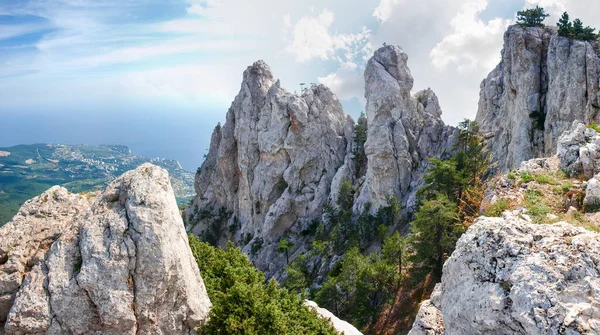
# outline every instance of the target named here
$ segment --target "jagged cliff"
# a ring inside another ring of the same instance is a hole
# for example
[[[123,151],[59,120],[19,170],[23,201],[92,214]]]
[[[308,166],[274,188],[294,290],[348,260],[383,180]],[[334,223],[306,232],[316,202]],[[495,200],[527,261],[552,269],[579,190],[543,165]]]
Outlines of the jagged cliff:
[[[429,88],[411,96],[413,80],[407,65],[407,56],[398,46],[385,46],[376,51],[366,67],[365,73],[367,106],[365,119],[358,120],[365,134],[356,134],[354,121],[343,110],[336,96],[323,85],[309,87],[298,96],[282,89],[265,63],[259,60],[245,71],[240,91],[228,111],[226,123],[214,129],[208,156],[196,176],[197,197],[186,213],[190,231],[216,243],[231,239],[242,245],[258,267],[271,275],[279,274],[285,265],[284,256],[276,252],[277,242],[283,235],[293,240],[297,252],[302,252],[304,241],[298,236],[312,221],[321,219],[326,205],[337,206],[337,195],[343,181],[350,181],[359,191],[354,206],[355,213],[366,211],[374,213],[394,196],[402,203],[406,214],[414,208],[416,190],[423,184],[422,177],[430,157],[439,157],[449,152],[457,132],[455,128],[445,126],[441,119],[441,109],[434,93]]]
[[[516,25],[508,28],[504,36],[504,45],[501,62],[482,83],[476,120],[488,139],[493,161],[497,162],[499,170],[505,171],[518,167],[522,162],[532,158],[550,156],[556,153],[558,137],[576,120],[588,123],[600,120],[600,61],[598,57],[599,43],[582,41],[559,36],[553,28],[523,27]]]

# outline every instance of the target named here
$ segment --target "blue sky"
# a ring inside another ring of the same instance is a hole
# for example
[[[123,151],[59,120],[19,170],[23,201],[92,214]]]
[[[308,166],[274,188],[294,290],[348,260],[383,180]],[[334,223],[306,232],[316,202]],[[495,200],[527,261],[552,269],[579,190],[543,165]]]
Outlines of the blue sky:
[[[408,53],[416,91],[430,87],[438,94],[446,122],[454,124],[465,117],[474,117],[477,107],[479,83],[498,62],[504,29],[513,21],[515,12],[525,6],[542,5],[555,16],[566,9],[587,24],[600,26],[600,20],[593,15],[600,10],[599,1],[551,0],[349,0],[345,1],[215,0],[0,0],[0,121],[0,147],[28,142],[117,143],[127,144],[140,154],[179,159],[189,170],[200,164],[214,124],[222,120],[239,87],[243,70],[258,59],[264,59],[289,91],[299,90],[299,82],[325,83],[338,95],[348,113],[358,116],[364,105],[362,72],[366,61],[383,42],[398,44]]]

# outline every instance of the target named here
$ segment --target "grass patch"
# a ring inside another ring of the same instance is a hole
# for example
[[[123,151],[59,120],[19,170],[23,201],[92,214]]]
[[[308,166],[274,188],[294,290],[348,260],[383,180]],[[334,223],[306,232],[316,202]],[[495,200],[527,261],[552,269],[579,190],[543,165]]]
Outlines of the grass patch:
[[[573,187],[573,184],[569,181],[567,181],[558,186],[553,189],[554,192],[557,193],[564,195],[568,193]]]
[[[516,176],[514,172],[510,172],[507,174],[507,178],[511,180],[515,180],[516,178]]]
[[[554,185],[558,184],[558,183],[554,177],[548,174],[542,174],[535,176],[536,183],[537,182],[541,184],[547,184]]]
[[[503,212],[511,208],[512,206],[511,202],[509,200],[505,199],[500,199],[493,204],[488,207],[485,212],[484,215],[490,217],[501,217]]]
[[[524,172],[520,174],[520,178],[519,185],[530,182],[534,180],[534,176],[528,172]]]

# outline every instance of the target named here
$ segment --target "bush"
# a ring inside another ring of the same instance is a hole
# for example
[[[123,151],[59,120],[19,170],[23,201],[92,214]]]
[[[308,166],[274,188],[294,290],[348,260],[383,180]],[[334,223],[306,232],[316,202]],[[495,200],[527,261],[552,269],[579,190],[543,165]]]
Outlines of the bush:
[[[510,172],[507,174],[507,178],[511,180],[515,180],[516,178],[516,176],[514,172]]]
[[[213,305],[209,315],[209,321],[200,329],[199,334],[338,334],[327,321],[319,317],[316,313],[305,306],[302,297],[279,287],[275,280],[265,281],[264,274],[252,266],[247,256],[229,242],[225,249],[215,248],[191,235],[189,239],[190,247],[198,265],[210,299]]]

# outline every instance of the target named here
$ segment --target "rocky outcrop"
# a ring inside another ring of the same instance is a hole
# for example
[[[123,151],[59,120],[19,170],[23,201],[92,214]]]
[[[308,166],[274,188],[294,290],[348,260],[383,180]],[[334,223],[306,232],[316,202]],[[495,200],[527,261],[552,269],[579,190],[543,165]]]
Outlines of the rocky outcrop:
[[[562,136],[559,138],[557,151],[561,162],[561,168],[571,176],[582,176],[588,179],[592,178],[595,174],[600,173],[600,135],[595,130],[588,128],[580,121],[576,120],[568,131],[564,132]]]
[[[305,305],[317,312],[318,316],[328,321],[340,335],[362,335],[362,333],[351,324],[345,321],[338,318],[332,313],[326,309],[320,307],[314,302],[309,300],[305,300]]]
[[[322,85],[315,85],[303,90],[301,95],[292,94],[282,89],[265,63],[259,60],[245,71],[241,89],[228,111],[225,125],[215,128],[207,158],[196,176],[196,189],[198,196],[193,203],[197,213],[191,213],[189,229],[198,235],[211,235],[213,241],[223,240],[229,233],[238,241],[245,240],[248,254],[252,245],[262,245],[259,257],[254,258],[260,268],[267,271],[271,260],[266,254],[283,233],[291,230],[299,232],[313,219],[321,216],[324,205],[328,202],[333,177],[344,161],[347,150],[352,142],[354,122],[343,111],[341,104],[332,92]],[[226,213],[218,223],[213,219],[219,212]]]
[[[206,318],[211,305],[196,263],[191,253],[183,224],[166,171],[146,163],[137,169],[126,173],[111,184],[104,193],[90,200],[83,196],[69,194],[65,189],[56,187],[26,203],[12,221],[0,229],[0,291],[2,298],[1,320],[6,334],[192,334]]]
[[[560,36],[551,28],[523,28],[517,25],[509,27],[504,36],[504,45],[501,62],[482,83],[478,110],[476,120],[488,138],[493,160],[497,162],[498,169],[505,171],[518,167],[522,162],[532,158],[555,155],[559,137],[576,120],[588,123],[598,120],[600,92],[599,86],[600,70],[600,60],[597,55],[598,43],[575,40]]]
[[[457,133],[455,128],[445,126],[441,118],[441,109],[434,93],[429,89],[418,92],[415,96],[410,96],[413,85],[413,79],[407,64],[408,56],[397,46],[388,45],[377,50],[367,64],[365,71],[365,90],[368,131],[365,146],[365,151],[368,162],[365,179],[355,205],[356,211],[360,212],[368,207],[373,213],[379,208],[387,205],[387,200],[393,196],[402,201],[404,208],[412,209],[415,203],[415,192],[423,184],[422,177],[428,163],[428,158],[441,156],[451,151],[453,141]]]
[[[460,239],[454,252],[444,266],[439,296],[430,301],[441,313],[446,334],[560,334],[588,334],[600,332],[599,314],[600,302],[600,257],[597,252],[600,248],[600,234],[571,226],[564,222],[548,225],[531,224],[506,211],[503,218],[491,218],[483,217],[477,220]],[[429,323],[422,319],[415,322]],[[430,325],[440,324],[435,320]]]
[[[251,258],[255,265],[269,276],[280,274],[287,262],[284,256],[277,252],[277,242],[284,234],[297,249],[289,253],[292,257],[304,251],[302,237],[295,238],[315,220],[321,220],[326,205],[336,206],[340,186],[347,180],[359,191],[353,208],[357,214],[368,210],[373,213],[383,206],[394,196],[401,202],[406,214],[415,208],[415,193],[423,184],[422,176],[428,164],[428,158],[441,156],[448,153],[457,134],[456,128],[443,125],[438,98],[428,89],[411,96],[413,81],[407,66],[407,57],[398,46],[386,46],[376,51],[365,69],[367,113],[356,126],[331,91],[322,85],[313,85],[298,95],[289,93],[281,88],[264,62],[258,61],[245,71],[240,91],[230,107],[225,124],[215,128],[206,160],[196,175],[196,197],[192,206],[186,210],[187,229],[214,244],[235,240]]]
[[[429,299],[422,302],[414,322],[412,328],[408,334],[411,335],[440,335],[444,334],[445,328],[444,329],[443,317],[439,308],[439,298],[441,293],[440,288],[440,284],[437,284]]]

